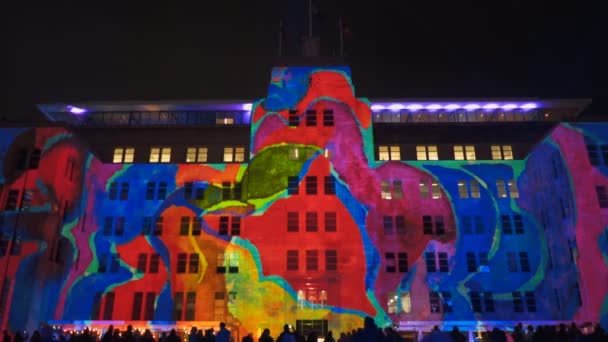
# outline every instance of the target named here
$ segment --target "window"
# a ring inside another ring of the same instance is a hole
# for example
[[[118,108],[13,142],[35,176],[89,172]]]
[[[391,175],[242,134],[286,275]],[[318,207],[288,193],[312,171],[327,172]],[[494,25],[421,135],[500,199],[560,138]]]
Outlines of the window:
[[[234,117],[233,113],[217,112],[216,113],[216,119],[215,121],[216,125],[233,125],[234,123]]]
[[[479,184],[477,180],[470,180],[470,188],[471,198],[480,198],[480,193]]]
[[[218,253],[216,263],[216,273],[226,273],[227,267],[226,269],[225,258],[226,260],[224,253]]]
[[[324,193],[327,195],[335,195],[336,191],[335,190],[335,179],[331,176],[325,176],[324,179]]]
[[[228,269],[229,273],[238,273],[239,267],[239,254],[235,253],[230,253],[229,256],[228,265],[229,265]]]
[[[432,217],[429,215],[424,215],[422,218],[423,234],[426,235],[432,235],[433,233],[433,226]]]
[[[143,292],[135,292],[134,295],[132,309],[132,320],[140,320],[143,300]]]
[[[39,149],[33,149],[31,153],[29,163],[29,169],[37,169],[39,165],[41,154],[41,150]]]
[[[329,127],[334,126],[334,119],[333,110],[329,109],[330,110],[324,110],[323,113],[323,122],[325,127]]]
[[[444,312],[449,313],[453,312],[453,308],[452,304],[451,293],[447,291],[442,291],[444,292],[441,292],[442,301],[443,309]]]
[[[513,252],[507,252],[507,258],[508,268],[509,272],[517,272],[518,270],[517,265],[516,254]]]
[[[608,208],[608,192],[606,186],[596,186],[596,193],[598,201],[599,207],[602,208]]]
[[[472,217],[470,216],[462,216],[461,221],[461,225],[463,233],[467,235],[473,234],[472,223]]]
[[[306,271],[318,271],[318,251],[316,250],[306,250]]]
[[[479,184],[477,180],[469,180],[468,185],[466,180],[461,180],[459,181],[458,182],[458,188],[459,198],[461,198],[465,199],[471,197],[469,198],[480,198],[480,191]],[[469,195],[470,192],[470,196]]]
[[[231,183],[229,182],[222,182],[222,200],[230,200],[231,188]]]
[[[186,302],[186,313],[185,320],[188,321],[193,321],[195,318],[196,297],[196,292],[189,292],[187,293]]]
[[[405,217],[401,215],[397,215],[399,216],[395,216],[395,226],[397,234],[402,235],[404,235],[406,232],[405,221]]]
[[[190,233],[194,236],[199,236],[201,235],[202,225],[202,218],[200,217],[193,217],[192,222],[193,220],[192,227],[192,233]]]
[[[518,214],[512,216],[513,224],[513,225],[515,229],[515,234],[524,234],[524,228],[522,216]]]
[[[150,155],[149,162],[152,163],[169,163],[171,158],[171,148],[169,147],[152,147],[150,151]]]
[[[398,293],[392,292],[388,292],[388,303],[387,308],[389,314],[407,313],[411,313],[411,299],[410,292],[402,292]]]
[[[435,291],[430,291],[429,295],[430,311],[432,313],[440,313],[441,311],[440,300],[439,293]]]
[[[428,198],[429,196],[429,190],[428,181],[426,180],[420,180],[419,186],[420,192],[420,197],[423,198]]]
[[[287,215],[287,231],[290,232],[298,232],[299,230],[299,213],[297,212],[288,212]]]
[[[105,296],[105,304],[103,318],[105,320],[112,320],[113,308],[115,297],[114,292],[107,292]]]
[[[498,196],[501,198],[507,198],[507,194],[504,180],[497,180],[496,183]]]
[[[299,116],[297,111],[295,110],[289,110],[288,125],[291,127],[297,127],[299,124]]]
[[[467,270],[469,272],[477,272],[477,262],[476,258],[475,253],[471,252],[467,252],[466,254]]]
[[[199,269],[199,254],[197,253],[192,253],[190,254],[189,265],[189,273],[198,273]]]
[[[426,254],[425,252],[425,261],[427,272],[428,273],[432,273],[437,271],[435,258],[435,254],[431,252],[427,252]]]
[[[459,145],[455,145],[454,148],[454,159],[457,160],[475,160],[476,158],[475,151],[475,147],[472,145],[464,145],[466,146]]]
[[[484,234],[485,232],[485,230],[483,222],[482,217],[478,215],[474,216],[473,217],[475,225],[475,233],[478,234]]]
[[[519,252],[520,262],[521,271],[524,272],[530,272],[530,266],[527,252]]]
[[[461,181],[458,181],[458,188],[459,198],[468,198],[468,191],[466,183],[467,182],[463,180],[459,180]]]
[[[184,293],[182,292],[175,292],[174,295],[174,301],[173,316],[173,320],[177,321],[182,319],[183,305],[184,297]]]
[[[444,217],[440,215],[439,216],[435,216],[435,234],[437,235],[441,235],[445,234],[445,232]]]
[[[151,235],[152,231],[152,217],[144,217],[142,227],[142,235],[146,236]]]
[[[221,216],[219,222],[219,226],[218,233],[221,235],[228,235],[229,221],[229,217],[227,216]]]
[[[17,209],[17,204],[19,197],[20,192],[19,190],[11,189],[8,194],[5,206],[5,211],[13,211]]]
[[[435,145],[427,145],[429,146],[421,145],[417,145],[416,148],[417,160],[438,160],[438,153],[437,146]]]
[[[494,303],[493,294],[490,292],[484,292],[483,295],[484,299],[485,311],[488,312],[495,312],[495,307]]]
[[[479,313],[483,312],[481,298],[480,293],[475,291],[471,291],[470,294],[471,304],[474,312]]]
[[[186,268],[188,256],[186,253],[179,253],[177,257],[177,261],[176,272],[179,273],[186,273]]]
[[[386,271],[386,272],[391,273],[395,273],[396,271],[396,262],[395,253],[394,253],[388,252],[390,253],[385,253]]]
[[[241,227],[241,217],[235,216],[220,216],[219,222],[218,233],[221,235],[228,235],[228,229],[230,226],[230,235],[235,236],[240,235]]]
[[[146,295],[146,300],[144,314],[144,320],[153,320],[154,318],[154,307],[156,298],[156,294],[153,292],[148,292]]]
[[[407,253],[403,253],[401,252],[397,254],[398,258],[398,272],[403,273],[404,273],[408,272],[409,268],[408,259]]]
[[[287,253],[287,271],[298,271],[299,267],[299,257],[298,250],[288,250]]]
[[[434,199],[438,199],[442,197],[440,188],[438,182],[433,180],[431,183],[432,198]]]
[[[231,230],[231,235],[234,236],[238,236],[240,235],[241,225],[241,217],[235,216],[232,217]]]
[[[512,294],[513,304],[514,312],[519,313],[520,313],[524,312],[524,308],[522,295],[521,292],[517,291],[514,291]]]
[[[510,197],[513,198],[518,198],[519,196],[517,185],[514,180],[509,180],[507,183]]]
[[[146,186],[145,199],[148,200],[163,200],[166,198],[167,190],[167,183],[165,182],[148,182]]]
[[[501,215],[501,221],[502,229],[504,234],[513,234],[510,217],[509,215]]]
[[[383,219],[384,234],[387,235],[391,235],[394,233],[393,224],[393,220],[392,216],[384,216]]]
[[[15,168],[17,169],[15,170],[23,170],[27,167],[26,166],[28,158],[28,150],[26,149],[21,149],[19,152]]]
[[[521,215],[517,214],[512,217],[508,215],[501,215],[501,223],[504,234],[514,234],[512,233],[519,234],[524,234],[524,228],[523,219]],[[513,229],[515,227],[515,231]]]
[[[325,270],[328,271],[337,271],[337,262],[338,264],[337,251],[335,250],[326,250],[325,253]]]
[[[493,160],[513,160],[513,156],[512,147],[511,145],[491,145],[491,149],[492,157]]]
[[[384,199],[390,200],[392,197],[389,181],[385,180],[381,181],[381,198]]]
[[[214,319],[217,321],[223,321],[224,319],[224,315],[226,308],[226,303],[225,296],[224,292],[215,292],[214,303]]]
[[[306,215],[306,231],[309,232],[317,232],[318,230],[318,216],[316,212],[307,212]]]
[[[149,273],[158,273],[159,269],[160,255],[156,253],[152,253],[150,257]]]
[[[189,147],[187,148],[186,159],[186,163],[203,163],[207,162],[208,158],[208,148],[206,147]]]
[[[324,218],[325,224],[325,231],[328,232],[336,232],[337,230],[337,213],[335,212],[325,212]]]
[[[306,176],[306,194],[309,195],[316,195],[317,193],[317,177],[315,176]]]
[[[244,147],[225,147],[224,150],[223,161],[226,162],[244,162],[245,152],[245,151]]]
[[[586,145],[587,149],[588,157],[591,165],[596,166],[600,165],[600,157],[599,153],[598,146],[593,144],[588,144]]]
[[[526,307],[529,313],[530,312],[536,312],[536,303],[535,296],[533,292],[526,291],[525,294]]]
[[[162,235],[163,225],[163,218],[164,217],[160,216],[156,218],[155,227],[154,225],[153,235],[158,236]]]
[[[140,273],[145,273],[145,271],[147,267],[147,254],[143,253],[139,253],[141,254],[138,254],[137,268],[137,272]]]
[[[299,192],[299,177],[297,176],[288,176],[287,181],[287,186],[288,194],[291,195],[297,195]]]
[[[190,217],[186,216],[182,216],[180,222],[180,233],[178,233],[182,236],[186,236],[189,234],[190,228]]]
[[[403,198],[402,181],[400,180],[393,180],[393,197],[396,199],[401,199]]]
[[[306,126],[316,126],[317,124],[317,115],[316,110],[307,110],[305,116],[306,114]]]
[[[400,146],[398,145],[383,145],[379,146],[379,159],[380,161],[397,160],[401,160]]]
[[[134,159],[134,148],[130,147],[118,147],[114,149],[113,159],[113,163],[133,163]]]
[[[439,252],[441,253],[438,253],[439,269],[439,271],[443,273],[448,272],[449,272],[449,267],[447,253],[443,252]]]
[[[300,159],[300,155],[299,150],[297,147],[290,147],[288,151],[288,156],[289,160],[298,160]]]

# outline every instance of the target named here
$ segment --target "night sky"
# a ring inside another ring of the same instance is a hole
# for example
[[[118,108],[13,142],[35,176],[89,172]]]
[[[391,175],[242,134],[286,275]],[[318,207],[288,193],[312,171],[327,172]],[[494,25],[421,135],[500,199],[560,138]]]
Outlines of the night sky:
[[[8,80],[9,90],[1,114],[12,120],[29,120],[40,116],[34,107],[36,103],[95,101],[215,99],[251,100],[265,96],[271,67],[277,63],[279,23],[283,17],[284,31],[293,32],[285,46],[293,46],[293,33],[306,30],[306,0],[272,1],[201,1],[195,6],[176,7],[173,1],[163,7],[150,7],[154,2],[141,3],[123,1],[121,6],[86,5],[30,7],[18,0],[4,12],[10,38],[7,43],[9,48]],[[599,26],[591,9],[578,4],[567,6],[543,6],[532,1],[357,1],[317,0],[314,9],[315,31],[326,45],[337,37],[339,16],[343,17],[346,60],[351,67],[357,95],[372,98],[421,97],[592,97],[595,103],[584,115],[589,118],[601,116],[605,110],[605,95],[594,84],[595,71],[594,51],[600,43]]]

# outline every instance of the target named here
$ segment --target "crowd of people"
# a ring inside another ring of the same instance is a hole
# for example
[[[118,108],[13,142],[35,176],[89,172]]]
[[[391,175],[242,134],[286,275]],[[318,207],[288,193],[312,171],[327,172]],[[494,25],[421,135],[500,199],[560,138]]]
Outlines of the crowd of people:
[[[226,327],[226,323],[221,322],[218,330],[192,328],[189,333],[182,336],[174,329],[159,334],[155,337],[151,330],[147,329],[143,331],[135,330],[129,325],[126,330],[122,331],[111,326],[100,336],[97,330],[67,331],[60,329],[51,329],[47,326],[39,331],[34,331],[30,337],[25,333],[16,332],[12,335],[5,329],[2,342],[137,342],[237,342]],[[496,327],[482,335],[475,334],[474,338],[479,341],[500,342],[608,342],[608,335],[599,324],[595,325],[588,323],[578,326],[574,323],[568,325],[562,324],[555,326],[529,326],[525,327],[520,323],[510,331],[506,332]],[[325,342],[399,342],[407,340],[391,327],[380,329],[371,317],[366,317],[362,328],[342,333],[336,338],[330,330],[323,336],[311,331],[306,337],[294,330],[291,325],[285,324],[283,331],[274,339],[269,329],[264,329],[261,335],[257,338],[258,342],[318,342],[320,338]],[[432,331],[424,336],[421,342],[464,342],[469,339],[456,326],[450,331],[442,331],[436,325]],[[257,341],[251,333],[242,338],[242,342],[252,342]]]

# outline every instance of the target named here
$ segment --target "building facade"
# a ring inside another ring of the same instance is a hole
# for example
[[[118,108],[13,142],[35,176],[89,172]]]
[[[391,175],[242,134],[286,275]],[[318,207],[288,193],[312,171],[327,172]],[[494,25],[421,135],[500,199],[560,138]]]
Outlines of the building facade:
[[[392,324],[405,331],[436,323],[471,327],[519,322],[608,321],[608,124],[576,122],[585,100],[446,101],[393,101],[356,98],[348,67],[287,67],[273,69],[267,97],[254,103],[129,103],[39,106],[50,122],[44,127],[1,127],[0,142],[2,170],[0,263],[3,274],[0,295],[0,322],[11,330],[35,327],[40,322],[116,321],[141,326],[169,324],[204,326],[226,321],[235,331],[256,333],[267,326],[276,334],[289,322],[299,329],[341,332],[361,326],[363,317],[372,316],[381,325]]]

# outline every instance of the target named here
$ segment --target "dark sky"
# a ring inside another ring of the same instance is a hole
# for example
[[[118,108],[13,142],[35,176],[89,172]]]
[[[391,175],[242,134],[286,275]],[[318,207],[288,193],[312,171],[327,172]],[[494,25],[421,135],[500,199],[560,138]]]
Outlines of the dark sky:
[[[37,115],[34,105],[38,103],[89,101],[199,99],[253,99],[265,96],[271,66],[276,63],[279,20],[282,16],[285,24],[305,29],[305,11],[300,16],[285,8],[285,2],[294,8],[305,8],[305,0],[261,1],[198,1],[198,5],[179,7],[172,1],[161,7],[151,7],[155,2],[142,3],[122,0],[122,6],[100,5],[49,5],[34,8],[19,0],[5,11],[10,56],[14,55],[8,66],[9,93],[2,110],[6,116],[26,119]],[[590,110],[597,116],[605,106],[601,89],[594,87],[596,48],[601,45],[599,24],[593,9],[583,5],[549,6],[531,1],[354,1],[318,0],[316,20],[325,28],[321,39],[335,38],[336,32],[330,30],[337,15],[342,15],[349,34],[345,35],[348,58],[358,96],[371,97],[593,97],[595,104]]]

